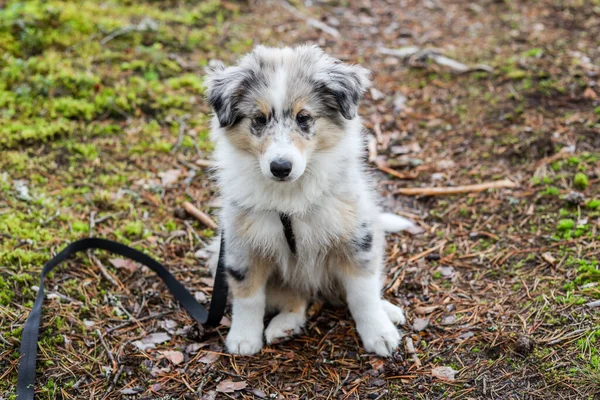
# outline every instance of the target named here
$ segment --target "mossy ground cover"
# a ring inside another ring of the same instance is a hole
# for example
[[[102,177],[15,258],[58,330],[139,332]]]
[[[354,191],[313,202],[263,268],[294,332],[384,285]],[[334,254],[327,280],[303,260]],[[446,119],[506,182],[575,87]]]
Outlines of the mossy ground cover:
[[[20,330],[33,301],[41,265],[70,241],[92,235],[123,241],[158,257],[201,300],[211,295],[211,282],[203,261],[195,256],[215,234],[179,210],[183,201],[190,201],[216,218],[217,197],[204,166],[212,148],[207,138],[209,111],[203,99],[203,69],[213,58],[229,62],[258,43],[277,45],[314,41],[336,56],[372,69],[377,92],[368,93],[360,111],[367,127],[378,139],[378,152],[394,169],[417,178],[405,181],[381,174],[377,177],[385,206],[411,215],[427,229],[425,235],[390,235],[387,264],[399,281],[385,295],[406,308],[409,322],[403,331],[412,339],[418,361],[402,347],[389,361],[363,354],[350,315],[343,309],[314,304],[306,329],[297,339],[265,348],[262,354],[248,358],[232,357],[222,352],[226,325],[200,336],[191,319],[176,305],[149,271],[98,252],[73,259],[50,276],[40,343],[37,391],[40,398],[120,398],[128,392],[144,398],[224,398],[217,385],[225,381],[246,381],[248,388],[226,395],[236,398],[508,398],[594,398],[600,394],[598,309],[585,305],[600,299],[600,153],[599,52],[590,31],[600,33],[600,3],[579,1],[499,2],[405,2],[403,7],[325,1],[306,8],[295,2],[300,11],[334,26],[342,33],[337,39],[307,24],[276,4],[217,1],[40,1],[0,1],[0,398],[13,395]],[[457,74],[435,64],[411,65],[378,52],[378,45],[390,48],[412,45],[441,48],[448,55],[466,63],[491,65],[494,71]],[[409,198],[391,195],[397,187],[468,184],[510,177],[519,187],[453,196]],[[153,333],[169,333],[170,340],[145,351],[132,344]],[[448,366],[459,372],[453,382],[432,377],[432,367]],[[182,351],[185,361],[175,365],[165,351]],[[425,330],[412,329],[416,318],[430,320]]]

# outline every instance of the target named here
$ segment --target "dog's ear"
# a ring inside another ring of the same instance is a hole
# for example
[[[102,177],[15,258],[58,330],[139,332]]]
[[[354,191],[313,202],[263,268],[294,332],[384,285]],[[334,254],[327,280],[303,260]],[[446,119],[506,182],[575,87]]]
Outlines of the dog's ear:
[[[351,65],[343,63],[338,59],[329,63],[318,75],[317,79],[319,86],[331,95],[335,101],[337,107],[341,113],[343,117],[349,120],[353,119],[357,115],[358,105],[364,94],[371,84],[370,79],[370,71],[357,65]]]
[[[245,76],[244,72],[239,66],[227,67],[221,64],[206,70],[207,76],[204,83],[206,88],[206,94],[208,102],[213,109],[217,117],[221,127],[229,127],[241,118],[237,105],[241,96],[241,89]]]

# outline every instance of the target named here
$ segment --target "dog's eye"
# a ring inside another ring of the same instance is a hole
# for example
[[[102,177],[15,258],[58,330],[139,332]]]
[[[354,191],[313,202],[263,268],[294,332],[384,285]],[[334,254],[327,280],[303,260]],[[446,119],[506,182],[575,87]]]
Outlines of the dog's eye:
[[[266,116],[261,114],[262,115],[255,116],[253,119],[253,123],[258,126],[263,126],[267,124],[268,120]]]
[[[306,127],[308,123],[311,119],[310,115],[309,115],[305,113],[298,113],[296,116],[296,120],[298,124],[302,127]]]

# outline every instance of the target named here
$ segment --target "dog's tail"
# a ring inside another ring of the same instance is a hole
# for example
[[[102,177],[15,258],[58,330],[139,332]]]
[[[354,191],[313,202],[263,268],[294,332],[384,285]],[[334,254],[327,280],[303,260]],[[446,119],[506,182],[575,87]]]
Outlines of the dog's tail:
[[[379,219],[382,227],[385,232],[391,232],[408,231],[412,233],[422,232],[422,228],[412,221],[406,218],[390,213],[381,213]]]

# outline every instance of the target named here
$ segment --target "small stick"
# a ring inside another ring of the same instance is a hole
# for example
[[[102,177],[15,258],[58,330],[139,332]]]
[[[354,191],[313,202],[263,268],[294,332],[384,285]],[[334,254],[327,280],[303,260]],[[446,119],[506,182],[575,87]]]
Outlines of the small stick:
[[[113,379],[104,395],[103,394],[102,400],[106,399],[115,386],[118,382],[118,380],[124,369],[124,365],[120,365],[119,369],[115,375],[114,379]]]
[[[178,119],[179,127],[179,134],[178,139],[176,143],[173,147],[170,152],[172,154],[176,152],[181,145],[182,145],[185,134],[187,127],[186,120],[185,122],[185,117]]]
[[[113,278],[105,268],[98,258],[91,254],[89,254],[90,257],[94,262],[99,269],[102,274],[109,282],[115,286],[120,287],[122,286]]]
[[[121,324],[115,327],[110,328],[106,330],[107,334],[109,334],[115,331],[135,324],[141,322],[151,319],[155,319],[172,313],[175,311],[171,310],[169,311],[163,312],[146,316],[141,318],[133,319],[127,322]]]
[[[596,307],[600,307],[600,300],[596,300],[598,301],[593,301],[586,304],[586,306],[592,308]]]
[[[405,180],[412,180],[416,179],[419,175],[419,172],[413,173],[404,174],[397,171],[391,168],[382,165],[378,165],[377,168],[380,170],[397,178]]]
[[[214,230],[218,228],[217,224],[205,213],[200,210],[191,203],[186,201],[183,204],[184,209],[191,215],[198,220],[208,227]]]
[[[554,345],[560,342],[578,335],[587,331],[589,330],[587,329],[577,329],[577,330],[570,332],[563,336],[553,340],[546,342],[546,344],[550,345]]]
[[[335,38],[339,38],[340,34],[338,30],[320,21],[310,17],[304,15],[298,10],[293,6],[285,0],[281,0],[280,2],[283,7],[288,11],[297,17],[303,20],[308,24],[330,35]]]
[[[411,355],[411,358],[417,368],[421,367],[421,363],[420,360],[417,355],[416,352],[412,338],[410,336],[406,336],[405,339],[405,344],[407,353]]]
[[[210,160],[200,159],[199,159],[195,161],[195,164],[202,167],[212,167],[214,164],[214,162]]]
[[[478,184],[452,187],[436,187],[414,188],[404,188],[396,190],[393,194],[414,195],[427,195],[431,196],[438,195],[447,195],[469,193],[474,192],[478,192],[493,188],[513,188],[517,187],[517,184],[508,179],[495,181]]]
[[[100,340],[100,341],[106,352],[110,361],[111,361],[113,368],[113,370],[116,370],[118,365],[113,355],[104,339],[103,335],[99,329],[96,329],[96,332]]]

